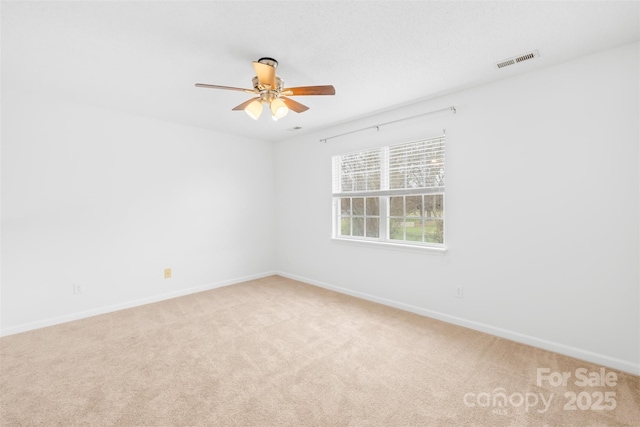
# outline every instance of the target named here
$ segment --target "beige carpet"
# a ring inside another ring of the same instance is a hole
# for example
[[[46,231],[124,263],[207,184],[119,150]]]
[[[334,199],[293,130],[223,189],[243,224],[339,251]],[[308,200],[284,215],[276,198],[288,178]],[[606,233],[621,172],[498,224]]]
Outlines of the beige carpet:
[[[279,277],[275,276],[7,337],[0,338],[1,425],[182,426],[498,426],[506,425],[593,426],[640,425],[640,378],[609,369],[604,370],[609,386],[576,386],[583,368],[592,376],[601,373],[599,366]],[[572,373],[565,386],[537,381],[537,368],[547,368],[552,381],[563,372]]]

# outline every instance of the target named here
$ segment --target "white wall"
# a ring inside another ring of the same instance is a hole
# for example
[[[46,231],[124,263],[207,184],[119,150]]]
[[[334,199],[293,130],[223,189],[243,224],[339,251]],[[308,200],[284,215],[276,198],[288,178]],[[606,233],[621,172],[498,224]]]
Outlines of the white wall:
[[[4,90],[2,103],[2,334],[8,334],[269,274],[274,271],[274,180],[272,144],[66,102],[43,96],[26,97],[20,90]],[[163,268],[173,268],[173,279],[163,279]],[[84,294],[73,295],[73,284],[82,285]]]
[[[469,89],[280,143],[276,146],[277,229],[278,269],[285,275],[591,361],[640,375],[639,174],[639,45],[633,44],[476,88]],[[400,251],[331,241],[331,155],[438,134],[445,128],[447,133],[446,254]],[[379,132],[366,131],[320,143],[318,139],[441,108],[456,105],[458,114],[440,114],[382,127]],[[464,299],[454,298],[455,286],[464,286]]]

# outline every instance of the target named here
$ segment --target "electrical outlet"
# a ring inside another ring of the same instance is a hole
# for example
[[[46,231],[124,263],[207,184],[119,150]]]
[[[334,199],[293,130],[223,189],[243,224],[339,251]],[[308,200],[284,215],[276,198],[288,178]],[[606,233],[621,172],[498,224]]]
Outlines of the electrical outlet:
[[[164,278],[170,278],[172,277],[172,273],[171,268],[167,268],[165,269],[164,270]]]
[[[461,299],[463,298],[463,294],[464,288],[462,287],[456,287],[456,291],[455,295],[456,297]]]
[[[81,284],[74,284],[73,287],[73,292],[75,295],[82,294],[83,294],[83,288]]]

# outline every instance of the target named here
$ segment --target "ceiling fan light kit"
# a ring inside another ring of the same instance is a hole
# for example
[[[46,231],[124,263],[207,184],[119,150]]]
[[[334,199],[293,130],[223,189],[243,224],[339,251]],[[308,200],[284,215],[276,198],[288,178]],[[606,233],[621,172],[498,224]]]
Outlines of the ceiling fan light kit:
[[[240,91],[258,96],[248,100],[233,108],[234,111],[243,110],[253,119],[257,120],[261,115],[263,108],[262,104],[267,103],[271,111],[273,120],[277,120],[286,116],[289,110],[299,113],[306,111],[308,107],[287,97],[294,96],[327,95],[335,95],[335,89],[332,85],[314,86],[307,86],[291,88],[285,88],[283,80],[275,74],[278,63],[274,58],[264,57],[253,63],[256,74],[252,79],[253,89],[246,89],[234,87],[196,83],[195,87]]]
[[[259,100],[254,100],[246,106],[244,110],[252,119],[257,120],[260,116],[262,112],[263,108],[262,104]]]
[[[282,99],[278,98],[274,98],[270,103],[270,107],[272,112],[272,116],[276,119],[279,119],[287,115],[288,111],[288,109],[286,105]]]

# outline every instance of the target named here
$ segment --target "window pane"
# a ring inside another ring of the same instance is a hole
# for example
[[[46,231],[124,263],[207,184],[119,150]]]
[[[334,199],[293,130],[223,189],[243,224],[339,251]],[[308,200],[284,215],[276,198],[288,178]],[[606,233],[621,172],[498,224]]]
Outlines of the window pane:
[[[442,218],[442,194],[434,194],[432,195],[424,196],[424,215],[431,218],[435,217]]]
[[[435,213],[435,196],[433,195],[425,195],[424,198],[424,206],[425,216],[428,217],[432,217],[436,216]]]
[[[403,172],[397,171],[391,171],[389,175],[389,188],[393,189],[404,188],[405,188],[405,176]]]
[[[377,238],[379,237],[379,218],[367,218],[366,221],[366,237]]]
[[[380,188],[380,174],[379,170],[374,172],[369,172],[367,179],[367,190],[379,190]]]
[[[405,210],[407,216],[413,216],[422,217],[422,196],[406,196],[405,201],[406,205]]]
[[[364,198],[354,198],[353,197],[352,202],[353,215],[364,215]]]
[[[403,208],[404,202],[402,195],[398,197],[390,197],[390,215],[393,216],[404,216],[404,212]]]
[[[444,186],[444,138],[431,138],[433,139],[412,142],[389,147],[389,159],[390,189],[415,188],[426,188],[431,187]]]
[[[340,235],[345,236],[350,236],[351,234],[351,219],[349,218],[342,218],[341,220]]]
[[[407,218],[405,222],[404,221],[406,240],[409,241],[414,241],[423,242],[423,233],[422,220],[419,218]]]
[[[444,198],[442,194],[438,194],[440,195],[435,195],[435,210],[436,214],[435,216],[439,217],[443,217],[444,207]]]
[[[351,206],[350,208],[351,199],[349,198],[342,198],[341,201],[341,214],[344,215],[350,215],[351,213]]]
[[[444,225],[443,220],[438,219],[436,220],[425,220],[425,241],[432,243],[443,243],[443,237]]]
[[[400,218],[391,218],[389,222],[390,227],[389,228],[389,235],[390,239],[397,240],[404,240],[404,219]]]
[[[407,160],[407,164],[405,168],[406,178],[407,179],[406,188],[422,188],[426,186],[426,176],[427,174],[425,162],[423,158],[410,158]],[[409,153],[409,156],[416,156],[416,154]]]
[[[342,171],[341,180],[341,191],[353,191],[353,177],[351,173],[343,169]]]
[[[366,198],[366,215],[369,216],[379,216],[379,198],[375,197],[368,197],[370,198]]]
[[[432,217],[443,218],[443,194],[438,194],[436,195],[424,195],[425,217]]]
[[[356,175],[355,180],[354,190],[357,191],[362,191],[366,190],[367,182],[366,175],[365,173],[361,173]]]
[[[353,228],[352,231],[352,235],[355,236],[364,236],[364,218],[362,217],[357,217],[352,219]]]
[[[334,184],[334,188],[338,188],[342,191],[355,191],[380,190],[380,156],[381,150],[377,148],[372,150],[342,155],[338,157],[339,167],[339,171],[340,187]]]

